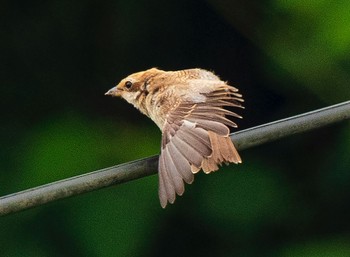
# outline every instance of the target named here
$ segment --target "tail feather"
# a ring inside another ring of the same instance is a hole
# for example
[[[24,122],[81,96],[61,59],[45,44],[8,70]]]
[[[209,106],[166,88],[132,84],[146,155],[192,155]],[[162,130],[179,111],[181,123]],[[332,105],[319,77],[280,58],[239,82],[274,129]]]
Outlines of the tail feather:
[[[234,163],[241,163],[241,159],[238,153],[229,136],[222,136],[208,130],[209,137],[211,144],[212,150],[212,154],[206,158],[203,159],[202,164],[202,168],[205,173],[210,173],[210,172],[218,170],[218,165],[224,162],[227,163],[231,162]]]

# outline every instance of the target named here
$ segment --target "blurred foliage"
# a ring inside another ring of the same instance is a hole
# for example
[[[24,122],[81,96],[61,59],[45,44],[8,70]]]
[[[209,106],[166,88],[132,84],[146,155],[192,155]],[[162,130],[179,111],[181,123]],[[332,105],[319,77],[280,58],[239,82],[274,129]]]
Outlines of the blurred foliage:
[[[307,241],[297,243],[297,244],[286,247],[285,246],[284,250],[280,253],[275,256],[290,257],[296,256],[305,257],[314,257],[325,256],[344,257],[349,256],[350,252],[349,238],[337,238],[325,239],[321,239],[312,241]]]
[[[59,118],[55,120],[50,119],[29,135],[23,146],[23,153],[18,162],[20,170],[31,172],[21,172],[21,183],[24,183],[24,188],[46,183],[50,182],[50,180],[59,180],[70,176],[79,174],[83,171],[99,169],[104,163],[114,164],[115,162],[120,163],[144,157],[145,153],[149,155],[153,154],[159,150],[159,138],[160,134],[155,130],[148,128],[141,130],[137,128],[126,124],[122,125],[115,122],[94,120],[94,121],[85,120],[77,115],[65,114],[65,118]],[[126,145],[131,145],[126,152],[125,149]],[[138,144],[141,145],[137,147],[131,147]],[[146,133],[147,137],[142,136]],[[130,134],[134,136],[129,137]]]
[[[2,124],[0,134],[0,194],[4,195],[39,185],[158,153],[161,133],[155,125],[122,100],[105,97],[104,93],[127,74],[154,66],[167,70],[200,67],[215,71],[223,79],[238,87],[246,100],[240,128],[244,128],[344,101],[350,99],[349,75],[350,71],[350,2],[344,1],[226,1],[222,0],[188,1],[61,1],[4,1],[1,6],[0,27],[0,67]],[[349,122],[341,124],[285,139],[241,153],[244,163],[240,165],[230,165],[211,175],[198,174],[193,186],[187,186],[185,195],[178,198],[175,204],[162,211],[158,201],[156,176],[66,199],[0,219],[0,256],[59,256],[328,256],[350,256],[349,190],[350,180],[350,137]]]

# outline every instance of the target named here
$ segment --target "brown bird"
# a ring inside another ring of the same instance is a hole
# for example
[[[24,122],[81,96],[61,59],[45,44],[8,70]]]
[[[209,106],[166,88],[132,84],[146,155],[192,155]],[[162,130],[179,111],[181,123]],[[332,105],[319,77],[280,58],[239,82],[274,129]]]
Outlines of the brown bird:
[[[207,174],[218,169],[218,165],[225,163],[241,163],[241,159],[229,136],[230,130],[227,126],[237,128],[237,124],[226,118],[226,116],[242,117],[223,107],[236,107],[243,108],[240,102],[244,101],[236,88],[228,85],[211,72],[201,69],[190,69],[175,71],[165,71],[154,68],[148,70],[132,74],[124,79],[115,87],[109,90],[105,95],[118,96],[123,98],[153,120],[162,131],[161,153],[159,159],[159,195],[161,206],[165,209],[167,202],[174,203],[177,194],[181,196],[184,192],[184,181],[189,184],[193,182],[195,174],[201,169]]]

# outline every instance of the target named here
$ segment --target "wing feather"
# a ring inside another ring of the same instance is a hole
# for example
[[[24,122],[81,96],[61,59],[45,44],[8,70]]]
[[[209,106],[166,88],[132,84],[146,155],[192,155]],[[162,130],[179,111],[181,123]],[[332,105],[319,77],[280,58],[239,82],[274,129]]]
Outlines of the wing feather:
[[[220,114],[212,113],[207,114],[203,113],[196,113],[190,115],[190,118],[195,119],[206,119],[212,121],[221,122],[221,123],[229,126],[232,127],[236,128],[237,126],[237,124],[221,115]]]
[[[159,179],[162,183],[162,188],[160,185],[159,190],[159,194],[162,206],[163,206],[162,202],[162,200],[164,204],[164,200],[162,199],[166,198],[170,203],[173,203],[175,200],[175,189],[172,181],[169,177],[168,172],[166,168],[164,158],[164,154],[161,154],[159,161]],[[166,201],[165,204],[166,206]]]
[[[164,177],[164,172],[166,172],[165,170],[161,169],[161,164],[160,166],[161,159],[160,157],[159,162],[159,172],[158,176],[159,182],[158,193],[160,201],[162,208],[165,208],[169,199],[167,194],[165,185],[163,175]]]
[[[203,143],[210,151],[211,153],[211,146],[209,138],[208,133],[207,131],[199,127],[194,128],[196,129],[189,129],[187,132],[190,134],[194,137],[195,137]]]
[[[203,102],[183,102],[167,114],[167,118],[163,127],[162,148],[159,163],[159,196],[162,207],[164,208],[168,202],[173,203],[177,194],[181,196],[184,192],[184,182],[189,184],[193,182],[195,173],[201,169],[206,173],[218,170],[219,166],[223,162],[227,163],[229,162],[240,163],[241,159],[229,136],[229,127],[237,127],[236,123],[228,119],[226,116],[230,116],[241,118],[241,116],[229,110],[223,108],[226,107],[236,107],[243,108],[241,104],[243,100],[237,89],[226,85],[221,85],[211,92],[203,94],[206,100]]]
[[[197,106],[195,111],[192,112],[191,115],[198,114],[213,114],[220,115],[225,116],[223,115],[231,116],[239,118],[241,118],[243,117],[229,110],[224,109],[221,107],[212,106],[208,105],[203,105],[203,104]]]
[[[200,167],[203,156],[202,156],[191,146],[187,143],[179,136],[174,136],[171,141],[177,149],[188,161],[191,164],[195,165],[196,167]]]
[[[194,118],[188,117],[187,119],[192,122],[196,123],[197,126],[202,128],[206,130],[212,131],[220,135],[221,135],[225,136],[229,134],[229,130],[228,127],[221,123],[217,121],[205,120],[207,119]]]
[[[174,164],[181,175],[183,179],[186,183],[190,184],[193,182],[194,178],[194,177],[190,169],[190,166],[187,159],[181,154],[173,144],[169,144],[165,147],[167,147],[169,151],[169,153],[172,157],[174,162]]]
[[[179,130],[177,134],[181,139],[185,142],[197,152],[201,155],[201,157],[205,156],[209,156],[211,154],[211,150],[209,146],[204,142],[202,142],[206,139],[198,138],[196,134],[192,133],[192,129],[184,127],[184,128]]]

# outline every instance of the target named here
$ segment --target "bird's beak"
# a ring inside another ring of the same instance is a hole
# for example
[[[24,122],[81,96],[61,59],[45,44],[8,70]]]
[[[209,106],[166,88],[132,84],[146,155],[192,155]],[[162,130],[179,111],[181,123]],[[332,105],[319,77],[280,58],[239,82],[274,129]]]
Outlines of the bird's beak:
[[[117,88],[118,87],[114,87],[112,88],[105,93],[105,95],[117,96],[121,96],[121,91],[123,91]]]

